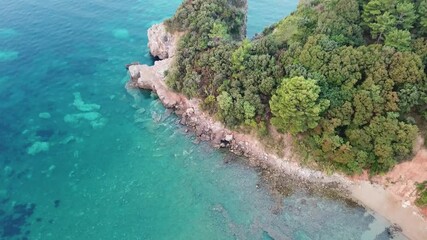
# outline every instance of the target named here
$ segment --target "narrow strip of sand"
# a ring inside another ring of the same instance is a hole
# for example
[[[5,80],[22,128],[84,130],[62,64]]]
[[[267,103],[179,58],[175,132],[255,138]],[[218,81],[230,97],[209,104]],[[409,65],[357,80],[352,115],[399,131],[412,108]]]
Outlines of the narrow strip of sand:
[[[354,199],[367,208],[381,215],[392,223],[395,223],[401,227],[404,235],[413,240],[427,240],[427,222],[420,214],[417,208],[409,205],[409,206],[402,205],[402,202],[396,197],[382,187],[365,181],[351,184],[349,188]]]

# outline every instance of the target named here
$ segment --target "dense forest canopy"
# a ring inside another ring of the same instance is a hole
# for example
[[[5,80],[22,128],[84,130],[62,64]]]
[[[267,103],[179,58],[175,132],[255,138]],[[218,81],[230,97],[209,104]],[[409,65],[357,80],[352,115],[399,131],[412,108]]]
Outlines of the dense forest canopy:
[[[171,31],[186,31],[180,43],[174,68],[168,73],[167,80],[170,87],[190,97],[203,98],[203,108],[219,118],[230,127],[245,126],[267,131],[265,126],[272,124],[280,131],[298,135],[301,140],[300,145],[318,162],[352,174],[368,168],[372,174],[386,171],[412,153],[413,143],[419,131],[417,125],[422,124],[427,114],[425,106],[427,101],[427,0],[311,0],[301,1],[296,11],[251,40],[244,39],[246,17],[245,10],[246,0],[188,0],[182,4],[173,18],[166,22]]]

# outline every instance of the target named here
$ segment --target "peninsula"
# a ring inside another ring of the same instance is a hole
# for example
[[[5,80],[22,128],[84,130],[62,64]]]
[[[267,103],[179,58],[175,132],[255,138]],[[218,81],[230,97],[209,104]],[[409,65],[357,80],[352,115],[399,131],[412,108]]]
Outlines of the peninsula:
[[[427,239],[426,205],[427,151],[424,145],[427,95],[427,0],[406,1],[400,0],[337,0],[301,1],[296,11],[251,40],[245,38],[247,1],[243,0],[194,0],[183,2],[174,17],[148,30],[150,53],[159,60],[152,66],[133,64],[128,67],[131,79],[127,86],[152,90],[158,95],[161,102],[181,117],[180,122],[188,127],[201,140],[210,142],[217,148],[229,148],[231,152],[247,157],[251,165],[280,172],[311,182],[327,186],[337,184],[355,200],[397,224],[410,239]]]

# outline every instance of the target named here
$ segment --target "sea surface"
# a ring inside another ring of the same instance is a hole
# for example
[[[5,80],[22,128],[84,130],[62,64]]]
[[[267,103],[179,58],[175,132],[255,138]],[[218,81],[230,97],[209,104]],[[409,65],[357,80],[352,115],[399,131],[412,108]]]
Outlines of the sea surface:
[[[136,61],[148,64],[154,63],[148,53],[146,31],[152,25],[172,16],[181,1],[177,0],[0,0],[0,239],[80,240],[115,239],[125,240],[150,239],[156,240],[169,239],[323,239],[327,240],[360,239],[388,239],[385,228],[391,224],[356,205],[297,188],[281,194],[265,181],[260,171],[246,166],[243,160],[214,149],[203,143],[199,143],[177,123],[177,117],[166,110],[151,93],[137,90],[128,92],[124,87],[128,77],[124,64]],[[248,35],[252,36],[296,8],[297,0],[250,0]]]

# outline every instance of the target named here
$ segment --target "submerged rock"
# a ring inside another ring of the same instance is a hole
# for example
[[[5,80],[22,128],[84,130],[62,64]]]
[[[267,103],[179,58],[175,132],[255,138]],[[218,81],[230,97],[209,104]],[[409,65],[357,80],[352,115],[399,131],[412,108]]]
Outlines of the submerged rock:
[[[77,124],[81,123],[83,121],[89,121],[90,125],[94,128],[99,128],[105,126],[105,125],[107,121],[105,118],[103,118],[101,114],[97,112],[87,112],[85,113],[68,114],[64,116],[64,120],[66,123]]]
[[[68,114],[64,116],[64,120],[66,123],[77,124],[81,123],[83,121],[89,121],[90,125],[94,128],[99,128],[103,127],[107,123],[107,119],[102,117],[102,115],[98,112],[97,112],[101,107],[100,105],[91,103],[92,104],[85,103],[82,99],[80,92],[77,92],[73,93],[75,100],[74,98],[73,106],[74,106],[82,113]]]
[[[394,224],[392,225],[386,229],[386,230],[388,234],[391,239],[392,239],[399,235],[398,234],[402,232],[402,228],[396,224]]]
[[[99,119],[101,116],[101,114],[97,112],[88,112],[86,113],[68,114],[64,117],[64,121],[68,123],[77,123],[82,120],[94,121],[95,120]]]
[[[74,106],[80,111],[86,112],[90,112],[98,110],[102,107],[101,106],[97,104],[88,104],[83,101],[81,96],[80,92],[75,92],[73,94],[75,98],[73,103],[73,107]]]
[[[16,60],[19,56],[19,52],[15,51],[0,51],[0,62],[4,62]]]
[[[15,37],[18,33],[15,29],[7,28],[0,28],[0,38],[8,38]]]
[[[114,29],[112,32],[115,38],[120,39],[128,39],[130,36],[129,31],[127,29],[121,28],[117,28],[119,29]]]
[[[50,145],[48,142],[37,142],[39,141],[35,142],[27,149],[27,153],[30,155],[35,155],[42,152],[46,152],[49,151]]]
[[[51,118],[51,114],[48,112],[43,112],[38,114],[39,118],[44,119],[50,119]]]
[[[92,128],[96,129],[101,128],[105,126],[107,122],[107,119],[105,118],[100,118],[96,120],[90,122],[90,124],[92,127]]]
[[[63,144],[68,144],[72,142],[82,142],[83,140],[74,136],[68,136],[66,137],[58,143]]]

